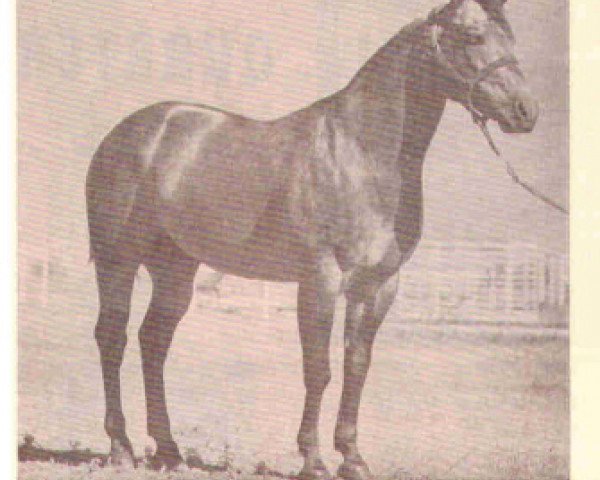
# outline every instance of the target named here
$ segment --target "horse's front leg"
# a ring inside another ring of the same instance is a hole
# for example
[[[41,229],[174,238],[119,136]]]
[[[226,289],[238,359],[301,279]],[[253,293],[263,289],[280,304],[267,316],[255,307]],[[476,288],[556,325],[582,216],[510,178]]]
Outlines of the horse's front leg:
[[[298,285],[298,312],[299,330],[303,353],[303,368],[306,393],[303,415],[298,437],[299,450],[304,457],[304,465],[300,475],[300,479],[327,479],[332,478],[320,456],[318,425],[322,396],[331,376],[330,370],[329,347],[336,300],[341,285],[341,273],[334,259],[330,257],[318,262]]]
[[[343,390],[335,433],[335,449],[343,454],[344,460],[338,471],[338,476],[346,480],[364,480],[373,478],[357,447],[357,421],[361,395],[370,364],[372,347],[376,333],[395,297],[398,281],[398,273],[383,281],[373,278],[366,272],[362,275],[357,272],[351,280],[347,294],[347,305],[345,331],[345,349]]]

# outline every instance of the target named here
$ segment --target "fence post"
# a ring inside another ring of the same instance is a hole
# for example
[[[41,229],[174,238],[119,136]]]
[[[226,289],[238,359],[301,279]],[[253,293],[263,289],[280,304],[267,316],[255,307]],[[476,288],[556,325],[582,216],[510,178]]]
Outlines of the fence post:
[[[46,308],[48,304],[49,278],[49,259],[47,255],[42,259],[41,284],[41,302],[43,307]]]
[[[489,250],[491,254],[490,257],[492,268],[491,267],[492,277],[492,310],[496,312],[500,309],[501,303],[501,270],[499,267],[502,263],[504,250],[493,245]]]
[[[506,263],[505,284],[505,312],[510,314],[513,309],[514,285],[514,273],[515,253],[515,249],[514,245],[510,244],[507,247],[507,259]]]
[[[495,310],[495,269],[493,265],[493,261],[491,260],[489,251],[484,250],[483,248],[482,252],[484,256],[484,260],[487,266],[486,270],[488,277],[488,286],[489,284],[488,292],[488,296],[487,307],[488,315]]]
[[[559,292],[559,304],[561,307],[566,305],[566,301],[567,289],[569,284],[568,277],[568,263],[565,255],[560,255],[560,261],[559,284],[560,285]]]
[[[560,271],[558,259],[554,253],[552,259],[550,271],[550,277],[552,289],[552,300],[551,305],[555,307],[559,304],[559,291],[560,289],[559,284],[560,280],[559,278],[560,274],[559,269]]]

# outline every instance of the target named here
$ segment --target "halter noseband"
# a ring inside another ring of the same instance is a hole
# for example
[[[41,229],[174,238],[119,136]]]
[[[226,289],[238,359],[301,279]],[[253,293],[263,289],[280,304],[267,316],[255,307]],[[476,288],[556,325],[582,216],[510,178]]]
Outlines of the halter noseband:
[[[471,114],[475,123],[481,126],[487,121],[488,117],[475,107],[473,100],[474,91],[478,84],[484,80],[497,70],[506,66],[519,64],[516,58],[512,53],[505,55],[493,61],[477,71],[474,77],[470,78],[465,77],[450,61],[443,51],[439,42],[440,34],[443,28],[440,24],[433,22],[431,30],[431,42],[433,47],[433,51],[437,61],[461,83],[467,87],[466,103],[465,107]]]

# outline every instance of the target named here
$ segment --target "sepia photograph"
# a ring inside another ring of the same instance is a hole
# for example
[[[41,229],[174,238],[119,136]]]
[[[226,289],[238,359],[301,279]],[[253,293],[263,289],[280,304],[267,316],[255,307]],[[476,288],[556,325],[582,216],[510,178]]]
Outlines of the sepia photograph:
[[[359,0],[145,1],[17,0],[17,418],[18,478],[25,480],[90,479],[321,480],[567,480],[571,465],[570,278],[569,2],[565,0]]]

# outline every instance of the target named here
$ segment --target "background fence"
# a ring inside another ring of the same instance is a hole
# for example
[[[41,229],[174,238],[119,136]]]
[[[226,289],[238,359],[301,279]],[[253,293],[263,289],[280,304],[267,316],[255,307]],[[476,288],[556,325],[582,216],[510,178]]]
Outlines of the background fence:
[[[568,322],[569,290],[567,254],[539,249],[536,245],[492,243],[462,243],[422,242],[412,258],[402,269],[398,296],[388,321],[405,322],[515,323],[538,324],[549,326],[566,326]],[[72,272],[60,257],[19,258],[20,302],[30,302],[46,307],[54,291],[69,283],[94,282],[88,267],[85,280]],[[218,293],[219,301],[234,302],[236,298],[249,297],[264,304],[287,309],[295,308],[295,293],[289,286],[257,282],[251,283],[230,278],[222,284],[222,276],[204,271],[198,278],[196,289],[197,294]]]
[[[402,316],[411,320],[430,321],[460,321],[516,323],[522,322],[566,325],[568,321],[569,289],[567,255],[560,253],[542,250],[535,245],[494,243],[487,244],[465,243],[451,244],[428,242],[420,245],[415,257],[403,268],[399,296],[402,301]]]

